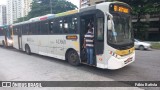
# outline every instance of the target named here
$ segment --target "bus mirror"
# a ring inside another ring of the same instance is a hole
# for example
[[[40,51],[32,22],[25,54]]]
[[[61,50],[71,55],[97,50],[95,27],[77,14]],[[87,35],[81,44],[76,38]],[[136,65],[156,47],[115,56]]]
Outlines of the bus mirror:
[[[108,30],[112,30],[112,24],[111,20],[108,20]]]

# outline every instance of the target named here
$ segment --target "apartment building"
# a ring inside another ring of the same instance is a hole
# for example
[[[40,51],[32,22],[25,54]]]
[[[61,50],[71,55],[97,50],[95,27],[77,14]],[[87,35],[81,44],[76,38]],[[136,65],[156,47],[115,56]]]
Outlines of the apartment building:
[[[6,10],[6,5],[0,5],[0,25],[6,25],[7,23]]]
[[[15,20],[16,22],[18,18],[25,17],[27,14],[28,16],[29,11],[30,13],[32,0],[8,0],[7,3],[7,15],[8,21],[7,19],[7,24],[12,24]]]
[[[24,0],[24,16],[27,16],[28,14],[31,10],[31,5],[33,0]]]

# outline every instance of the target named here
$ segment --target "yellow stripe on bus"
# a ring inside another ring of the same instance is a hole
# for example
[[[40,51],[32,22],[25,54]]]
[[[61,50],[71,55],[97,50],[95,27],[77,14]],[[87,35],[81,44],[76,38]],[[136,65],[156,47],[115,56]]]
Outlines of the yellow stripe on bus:
[[[79,51],[79,43],[77,42],[73,42],[73,44],[75,48],[75,49]]]
[[[58,17],[67,15],[74,14],[78,12],[78,10],[72,10],[70,11],[64,12],[56,14],[55,16]]]
[[[125,50],[116,50],[115,54],[116,53],[118,55],[122,56],[130,54],[134,52],[135,50],[134,46],[133,48],[132,48]]]

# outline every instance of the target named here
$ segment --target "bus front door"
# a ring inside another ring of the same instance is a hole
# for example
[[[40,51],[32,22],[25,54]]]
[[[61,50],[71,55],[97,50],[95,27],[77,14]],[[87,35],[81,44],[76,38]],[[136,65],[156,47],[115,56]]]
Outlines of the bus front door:
[[[22,35],[21,30],[18,30],[18,46],[19,50],[22,50]]]
[[[81,41],[81,47],[82,45],[81,50],[81,62],[85,64],[87,63],[87,53],[85,48],[83,47],[85,34],[88,32],[89,28],[89,24],[93,24],[95,21],[94,22],[95,18],[95,14],[94,13],[92,14],[87,14],[80,17],[80,27],[81,33],[80,34],[81,38],[80,43]],[[93,53],[94,55],[93,56],[93,60],[95,66],[96,64],[96,60],[95,53]],[[93,31],[94,33],[94,30]]]
[[[94,23],[95,27],[93,28],[95,28],[94,31],[94,37],[95,35],[94,42],[95,58],[94,62],[95,60],[95,65],[98,67],[97,63],[98,64],[103,64],[103,60],[104,48],[104,17],[98,14],[97,16],[96,14],[96,19]]]

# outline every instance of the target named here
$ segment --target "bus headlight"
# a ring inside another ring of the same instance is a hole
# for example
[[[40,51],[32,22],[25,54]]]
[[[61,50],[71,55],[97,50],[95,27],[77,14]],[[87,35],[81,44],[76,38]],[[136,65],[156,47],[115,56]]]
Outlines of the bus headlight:
[[[116,58],[120,59],[121,57],[122,56],[118,55],[112,51],[111,51],[108,53]]]
[[[12,44],[13,42],[13,40],[8,40],[8,43]]]

